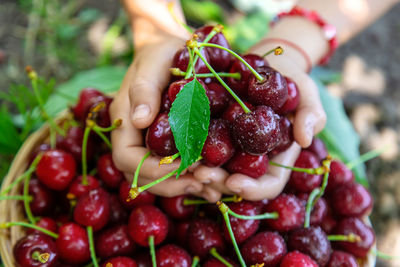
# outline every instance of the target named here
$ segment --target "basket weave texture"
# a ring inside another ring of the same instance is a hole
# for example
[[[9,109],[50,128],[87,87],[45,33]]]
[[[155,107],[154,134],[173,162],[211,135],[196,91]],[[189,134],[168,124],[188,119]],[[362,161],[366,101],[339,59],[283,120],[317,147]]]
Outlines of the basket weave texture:
[[[29,137],[24,143],[15,157],[8,173],[4,180],[0,191],[2,191],[14,181],[18,177],[24,173],[29,166],[30,156],[36,147],[49,139],[49,135],[50,131],[48,126],[45,125],[37,131],[29,136]],[[13,255],[13,245],[26,234],[23,228],[19,226],[15,226],[8,229],[0,229],[0,252],[1,258],[5,267],[15,267],[16,265]],[[15,221],[26,221],[21,201],[13,200],[4,200],[0,202],[0,223]],[[360,266],[363,267],[374,267],[376,262],[376,257],[373,253],[369,253],[367,257]],[[66,120],[68,113],[64,112],[58,117],[57,122],[61,122]],[[9,195],[16,195],[20,190],[21,186],[16,186],[10,191]],[[369,218],[366,218],[367,223],[370,224]]]

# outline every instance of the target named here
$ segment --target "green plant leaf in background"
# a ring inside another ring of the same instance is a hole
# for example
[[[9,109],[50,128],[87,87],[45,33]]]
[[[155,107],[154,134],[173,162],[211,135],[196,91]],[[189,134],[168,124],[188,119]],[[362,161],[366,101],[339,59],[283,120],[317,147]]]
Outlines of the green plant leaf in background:
[[[86,87],[93,87],[105,93],[110,93],[118,91],[120,85],[127,70],[125,67],[111,66],[107,66],[86,71],[80,72],[68,81],[56,87],[53,95],[51,95],[45,105],[45,108],[48,113],[54,116],[63,110],[75,103],[81,90]]]
[[[186,18],[191,21],[195,23],[201,24],[205,24],[211,22],[216,22],[222,24],[225,22],[224,15],[222,8],[217,4],[211,1],[184,0],[181,0],[181,5]]]
[[[319,92],[322,104],[327,115],[327,122],[325,128],[318,136],[323,140],[326,145],[328,150],[333,157],[336,157],[346,163],[356,159],[360,157],[359,149],[360,139],[358,135],[355,131],[351,122],[347,116],[341,100],[331,95],[326,89],[324,85],[317,75],[319,74],[314,72],[311,75],[319,88]],[[357,181],[367,187],[368,183],[366,176],[365,167],[364,164],[360,164],[353,169]]]
[[[208,98],[202,85],[195,78],[191,82],[187,83],[177,95],[176,99],[173,103],[169,115],[169,121],[176,145],[181,157],[181,163],[178,169],[177,178],[180,173],[199,159],[205,141],[207,137],[210,118],[210,110]]]
[[[12,118],[10,114],[7,110],[5,106],[0,107],[0,130],[1,128],[0,135],[0,154],[7,155],[11,155],[16,153],[22,143],[21,138],[20,140],[18,131],[14,125],[12,121]]]

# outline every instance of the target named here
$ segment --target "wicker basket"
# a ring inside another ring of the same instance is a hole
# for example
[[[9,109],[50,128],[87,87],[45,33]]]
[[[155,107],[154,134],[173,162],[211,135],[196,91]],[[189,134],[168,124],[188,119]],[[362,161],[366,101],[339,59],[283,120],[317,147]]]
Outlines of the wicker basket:
[[[23,174],[28,167],[30,156],[36,147],[48,139],[49,135],[49,127],[45,125],[29,137],[25,142],[14,159],[10,169],[2,184],[1,191],[11,184],[17,177]],[[5,266],[6,267],[12,267],[16,266],[13,257],[13,245],[21,238],[25,235],[24,228],[17,226],[15,226],[9,229],[0,229],[0,250],[1,258]],[[4,200],[0,202],[0,223],[11,221],[18,221],[25,220],[22,205],[20,205],[20,201],[12,200]],[[375,266],[376,258],[372,252],[367,257],[363,262],[361,266],[364,267],[371,267]],[[67,118],[67,112],[62,113],[56,121],[61,122]],[[16,187],[10,191],[10,195],[14,195],[19,192],[20,188]],[[368,219],[366,219],[369,225],[370,223]]]

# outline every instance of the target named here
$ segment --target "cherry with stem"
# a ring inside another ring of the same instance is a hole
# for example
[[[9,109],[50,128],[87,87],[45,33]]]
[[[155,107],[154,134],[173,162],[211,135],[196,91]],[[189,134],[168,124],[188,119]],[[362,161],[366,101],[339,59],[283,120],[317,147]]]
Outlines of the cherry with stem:
[[[57,239],[59,235],[42,227],[38,226],[37,225],[25,222],[8,222],[4,223],[1,223],[0,225],[0,229],[4,229],[9,228],[13,226],[20,226],[33,229],[38,231],[51,237],[55,239]]]
[[[228,77],[239,80],[241,78],[241,74],[238,72],[233,73],[225,72],[217,72],[217,74],[221,77]],[[178,68],[170,68],[170,72],[175,76],[186,76],[187,73],[183,71],[182,71]],[[199,73],[195,75],[197,76],[195,77],[202,78],[211,78],[215,77],[213,73]]]
[[[99,267],[97,259],[95,250],[93,234],[93,230],[92,226],[87,226],[87,232],[89,243],[90,254],[92,261],[93,266],[95,267]]]
[[[148,237],[150,252],[152,263],[152,267],[157,267],[156,256],[155,251],[154,236],[152,235]]]
[[[315,188],[310,194],[308,200],[307,200],[305,216],[304,228],[308,228],[310,225],[310,220],[311,214],[315,200],[320,193],[321,192],[320,188]]]
[[[210,250],[210,254],[217,259],[226,266],[229,267],[233,267],[233,265],[231,264],[225,259],[220,255],[216,249],[217,248],[211,248]]]
[[[30,203],[29,198],[29,184],[31,179],[32,173],[31,171],[26,177],[24,182],[23,189],[23,196],[25,197],[23,201],[25,211],[27,216],[30,223],[35,224],[36,222],[36,220],[32,213],[29,203]],[[32,163],[30,168],[36,169],[36,167],[40,161],[41,157],[42,159],[42,154],[40,153],[34,160]]]
[[[238,258],[240,263],[242,267],[246,267],[246,265],[240,251],[235,238],[230,222],[229,217],[229,212],[228,214],[229,209],[227,205],[225,203],[218,201],[217,204],[222,214],[229,233],[233,245]]]

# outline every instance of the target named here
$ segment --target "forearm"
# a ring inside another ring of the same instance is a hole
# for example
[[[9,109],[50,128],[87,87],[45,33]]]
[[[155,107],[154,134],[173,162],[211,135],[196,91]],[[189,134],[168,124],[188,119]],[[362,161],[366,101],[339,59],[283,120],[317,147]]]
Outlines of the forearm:
[[[174,16],[180,21],[185,21],[179,0],[165,1],[167,0],[121,0],[129,17],[133,33],[134,33],[134,45],[136,49],[146,44],[157,42],[163,39],[165,35],[172,35],[184,38],[187,37],[187,33],[183,27],[176,21],[171,13],[168,9],[168,3],[172,3]]]

